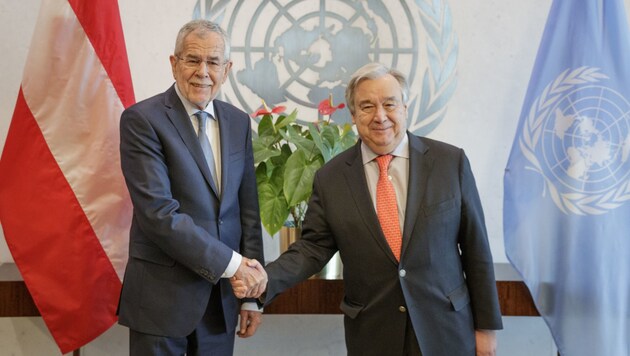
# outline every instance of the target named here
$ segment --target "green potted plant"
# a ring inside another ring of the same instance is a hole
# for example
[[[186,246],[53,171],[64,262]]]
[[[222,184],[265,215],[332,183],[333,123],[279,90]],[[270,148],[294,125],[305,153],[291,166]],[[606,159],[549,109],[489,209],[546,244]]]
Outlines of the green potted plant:
[[[344,108],[344,103],[334,107],[331,96],[319,103],[319,111],[322,117],[328,116],[327,120],[302,125],[297,122],[297,110],[293,110],[290,114],[285,114],[285,107],[281,106],[269,109],[265,103],[253,116],[263,116],[258,122],[258,134],[253,140],[253,146],[261,219],[264,228],[272,236],[284,226],[296,227],[299,235],[307,204],[312,192],[312,186],[315,172],[327,161],[356,143],[356,135],[349,123],[340,125],[331,121],[332,114],[338,109]]]

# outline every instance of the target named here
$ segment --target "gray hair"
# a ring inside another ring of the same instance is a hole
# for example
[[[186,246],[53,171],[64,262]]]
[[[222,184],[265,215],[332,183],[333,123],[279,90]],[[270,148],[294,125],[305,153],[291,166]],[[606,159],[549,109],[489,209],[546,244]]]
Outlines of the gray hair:
[[[406,105],[409,95],[409,90],[407,81],[404,74],[395,69],[386,67],[386,66],[380,63],[369,63],[358,69],[352,76],[346,88],[345,95],[346,102],[351,114],[354,115],[355,111],[354,104],[355,89],[362,81],[376,79],[388,74],[393,76],[399,82],[402,92],[402,100]]]
[[[176,56],[180,55],[183,50],[184,42],[185,38],[190,34],[198,30],[205,32],[213,32],[218,34],[222,37],[224,44],[224,60],[229,60],[230,56],[230,41],[227,32],[221,28],[218,24],[204,19],[196,19],[198,20],[193,20],[187,23],[179,30],[176,40],[174,53]]]

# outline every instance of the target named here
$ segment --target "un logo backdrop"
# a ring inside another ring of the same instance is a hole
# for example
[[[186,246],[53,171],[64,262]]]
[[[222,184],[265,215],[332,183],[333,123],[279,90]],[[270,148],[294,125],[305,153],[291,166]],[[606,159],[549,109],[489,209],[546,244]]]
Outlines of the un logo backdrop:
[[[369,62],[376,61],[400,70],[408,77],[410,89],[408,129],[416,134],[425,135],[437,127],[446,114],[447,104],[456,89],[456,67],[459,43],[453,30],[450,8],[445,1],[363,1],[341,0],[315,1],[297,0],[255,1],[249,0],[223,1],[197,1],[192,18],[204,18],[218,23],[230,34],[232,49],[231,57],[235,64],[229,78],[230,84],[222,88],[222,98],[250,112],[254,112],[264,100],[269,106],[286,105],[289,111],[297,107],[301,122],[318,121],[317,103],[332,94],[334,103],[344,102],[345,86],[354,70]],[[333,120],[340,123],[350,121],[349,110],[343,110],[334,114]]]

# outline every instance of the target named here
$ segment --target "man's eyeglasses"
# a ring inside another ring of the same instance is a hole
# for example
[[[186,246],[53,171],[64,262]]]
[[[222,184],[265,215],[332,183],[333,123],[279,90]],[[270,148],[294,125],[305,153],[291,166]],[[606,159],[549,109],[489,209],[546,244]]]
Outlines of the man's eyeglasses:
[[[191,56],[187,56],[183,58],[178,56],[175,57],[179,60],[182,61],[183,65],[187,68],[196,70],[200,68],[202,63],[205,63],[208,69],[213,72],[219,72],[228,61],[222,61],[215,59],[211,59],[205,61],[198,57]]]

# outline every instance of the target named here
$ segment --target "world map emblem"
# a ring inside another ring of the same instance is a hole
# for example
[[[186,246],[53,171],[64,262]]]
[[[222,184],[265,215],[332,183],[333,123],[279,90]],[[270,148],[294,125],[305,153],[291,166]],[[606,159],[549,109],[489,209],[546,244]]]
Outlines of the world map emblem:
[[[229,33],[231,40],[231,58],[235,64],[229,76],[229,84],[222,87],[222,98],[251,113],[260,107],[263,99],[269,106],[281,105],[298,109],[300,122],[321,120],[317,110],[318,102],[332,95],[334,103],[344,102],[345,86],[353,72],[368,62],[379,62],[399,70],[407,76],[410,92],[408,129],[416,134],[425,135],[437,127],[446,114],[447,105],[457,85],[456,70],[458,42],[453,29],[450,9],[445,2],[429,0],[402,1],[352,0],[303,1],[299,0],[253,1],[240,0],[236,1],[197,1],[192,18],[204,18],[218,23]],[[333,120],[340,123],[351,121],[348,110],[335,112]]]
[[[522,136],[519,142],[524,155],[533,166],[529,167],[543,175],[548,190],[553,201],[563,212],[581,215],[605,213],[620,206],[630,198],[630,104],[624,96],[603,84],[608,77],[597,68],[583,67],[571,70],[566,70],[544,89],[542,95],[535,100],[530,110]]]

